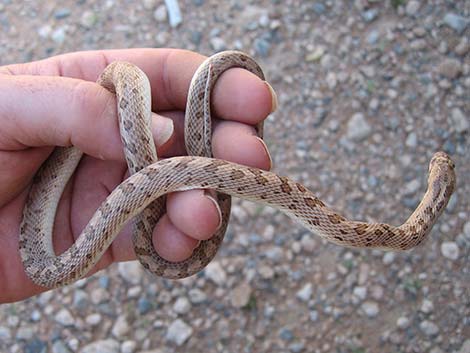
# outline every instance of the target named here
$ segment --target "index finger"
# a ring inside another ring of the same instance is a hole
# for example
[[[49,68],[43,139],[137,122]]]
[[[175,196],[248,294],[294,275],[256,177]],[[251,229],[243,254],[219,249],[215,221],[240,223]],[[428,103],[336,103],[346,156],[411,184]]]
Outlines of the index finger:
[[[105,50],[69,53],[29,63],[12,65],[0,67],[0,73],[16,75],[34,75],[61,76],[81,79],[94,82],[109,63],[119,60],[133,63],[140,67],[148,76],[152,87],[152,103],[154,111],[175,110],[184,110],[189,86],[192,76],[205,57],[194,52],[176,49],[163,49],[144,48],[140,49]],[[213,105],[215,114],[221,118],[254,125],[265,119],[275,106],[274,98],[269,85],[248,71],[240,69],[232,69],[222,75],[214,90]]]

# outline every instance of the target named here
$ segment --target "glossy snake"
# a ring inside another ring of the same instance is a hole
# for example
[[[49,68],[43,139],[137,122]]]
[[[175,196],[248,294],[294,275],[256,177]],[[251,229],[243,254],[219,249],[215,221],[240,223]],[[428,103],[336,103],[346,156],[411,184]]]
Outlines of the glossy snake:
[[[150,85],[144,73],[133,65],[122,62],[114,62],[105,69],[97,82],[117,95],[120,130],[127,162],[132,175],[118,186],[101,205],[73,245],[59,256],[54,253],[52,242],[53,225],[58,202],[67,181],[73,173],[82,155],[75,147],[57,148],[35,176],[25,207],[20,232],[19,248],[26,272],[35,283],[47,287],[58,287],[75,281],[85,276],[113,241],[126,222],[135,217],[133,241],[137,257],[146,268],[157,275],[173,279],[187,277],[203,269],[214,257],[223,239],[230,212],[230,195],[265,204],[280,210],[323,238],[340,245],[352,247],[400,250],[410,249],[422,242],[446,206],[455,187],[454,163],[444,152],[438,152],[432,157],[429,168],[428,188],[421,202],[406,222],[398,227],[380,223],[367,223],[348,220],[330,208],[302,185],[277,174],[211,158],[211,131],[210,98],[212,88],[220,74],[232,67],[241,67],[264,79],[261,69],[251,58],[241,52],[223,52],[210,57],[199,68],[193,78],[189,89],[185,123],[185,140],[189,157],[176,157],[158,161],[149,126],[150,112]],[[166,193],[197,188],[215,189],[223,220],[222,225],[211,239],[201,242],[188,260],[176,263],[166,261],[155,252],[151,239],[152,229],[165,210],[165,197]],[[262,126],[257,126],[258,133],[262,136]]]

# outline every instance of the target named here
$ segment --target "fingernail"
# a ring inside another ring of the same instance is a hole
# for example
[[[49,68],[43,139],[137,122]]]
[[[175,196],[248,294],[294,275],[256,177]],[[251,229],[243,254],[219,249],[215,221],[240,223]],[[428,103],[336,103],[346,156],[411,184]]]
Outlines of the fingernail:
[[[267,170],[271,170],[273,163],[271,156],[269,152],[266,144],[263,139],[257,136],[255,136],[261,144],[264,149],[267,156],[269,160],[269,166]]]
[[[264,82],[268,88],[270,92],[272,98],[271,113],[277,110],[278,106],[278,100],[276,92],[274,90],[270,84],[266,81],[264,81]]]
[[[166,117],[158,116],[154,113],[152,113],[152,117],[154,122],[152,125],[153,134],[155,138],[157,146],[161,146],[168,142],[173,135],[174,131],[174,125],[172,120]]]
[[[206,190],[205,188],[204,192],[204,196],[208,198],[215,206],[217,210],[218,214],[218,221],[217,230],[221,227],[222,223],[222,214],[218,203],[216,199],[215,191],[211,190]]]

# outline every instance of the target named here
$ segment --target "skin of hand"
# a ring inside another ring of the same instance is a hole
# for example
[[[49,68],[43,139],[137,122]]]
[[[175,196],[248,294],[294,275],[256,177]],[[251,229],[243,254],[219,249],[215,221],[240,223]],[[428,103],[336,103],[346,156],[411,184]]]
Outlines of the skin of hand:
[[[64,191],[55,217],[53,243],[55,252],[59,254],[71,246],[95,211],[112,190],[128,176],[119,134],[115,96],[94,82],[109,62],[120,60],[134,63],[148,75],[152,87],[153,133],[159,156],[163,158],[185,154],[183,134],[184,126],[184,112],[189,85],[193,74],[205,57],[190,51],[167,49],[129,49],[70,53],[34,62],[0,67],[0,302],[12,302],[24,299],[47,290],[32,283],[25,273],[18,251],[19,227],[25,202],[33,177],[42,163],[46,160],[55,146],[75,146],[86,153]],[[225,72],[216,83],[212,97],[215,120],[212,141],[214,157],[267,170],[271,169],[271,160],[265,144],[257,136],[253,126],[267,117],[277,106],[276,94],[268,84],[246,70],[234,68]],[[200,240],[210,238],[220,224],[219,211],[208,190],[192,190],[168,195],[167,212],[160,220],[153,233],[153,241],[158,254],[171,261],[178,261],[188,258]],[[90,274],[106,267],[114,262],[135,259],[131,238],[131,227],[129,223],[108,249]]]

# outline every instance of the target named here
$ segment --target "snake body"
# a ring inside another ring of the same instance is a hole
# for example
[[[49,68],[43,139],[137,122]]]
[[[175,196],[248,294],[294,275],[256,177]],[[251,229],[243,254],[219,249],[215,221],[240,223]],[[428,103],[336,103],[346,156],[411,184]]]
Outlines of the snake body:
[[[157,275],[174,279],[190,276],[204,268],[214,257],[223,239],[230,213],[230,195],[265,204],[280,210],[313,232],[333,243],[350,247],[402,250],[410,249],[423,241],[446,206],[455,187],[454,163],[446,153],[438,152],[432,157],[429,167],[428,188],[421,202],[405,223],[397,227],[382,223],[367,223],[348,220],[327,206],[304,186],[286,177],[269,172],[213,158],[211,154],[211,132],[210,95],[217,78],[230,67],[241,67],[264,79],[262,71],[253,59],[243,53],[230,51],[217,54],[207,59],[199,68],[193,78],[189,89],[185,123],[185,142],[189,156],[158,160],[149,127],[150,115],[150,86],[144,73],[132,64],[120,62],[110,63],[97,82],[117,95],[119,121],[124,150],[131,175],[114,190],[96,211],[73,245],[59,256],[54,253],[52,242],[53,226],[57,205],[65,186],[83,154],[74,147],[57,147],[35,176],[24,210],[20,231],[19,249],[26,273],[37,284],[48,288],[63,286],[84,277],[97,262],[127,222],[134,218],[134,246],[137,257],[146,268]],[[189,259],[179,262],[169,262],[159,256],[154,249],[152,242],[152,229],[165,211],[165,194],[197,188],[217,190],[216,198],[222,213],[222,224],[213,238],[201,242]],[[262,135],[262,126],[258,125],[257,132]]]

